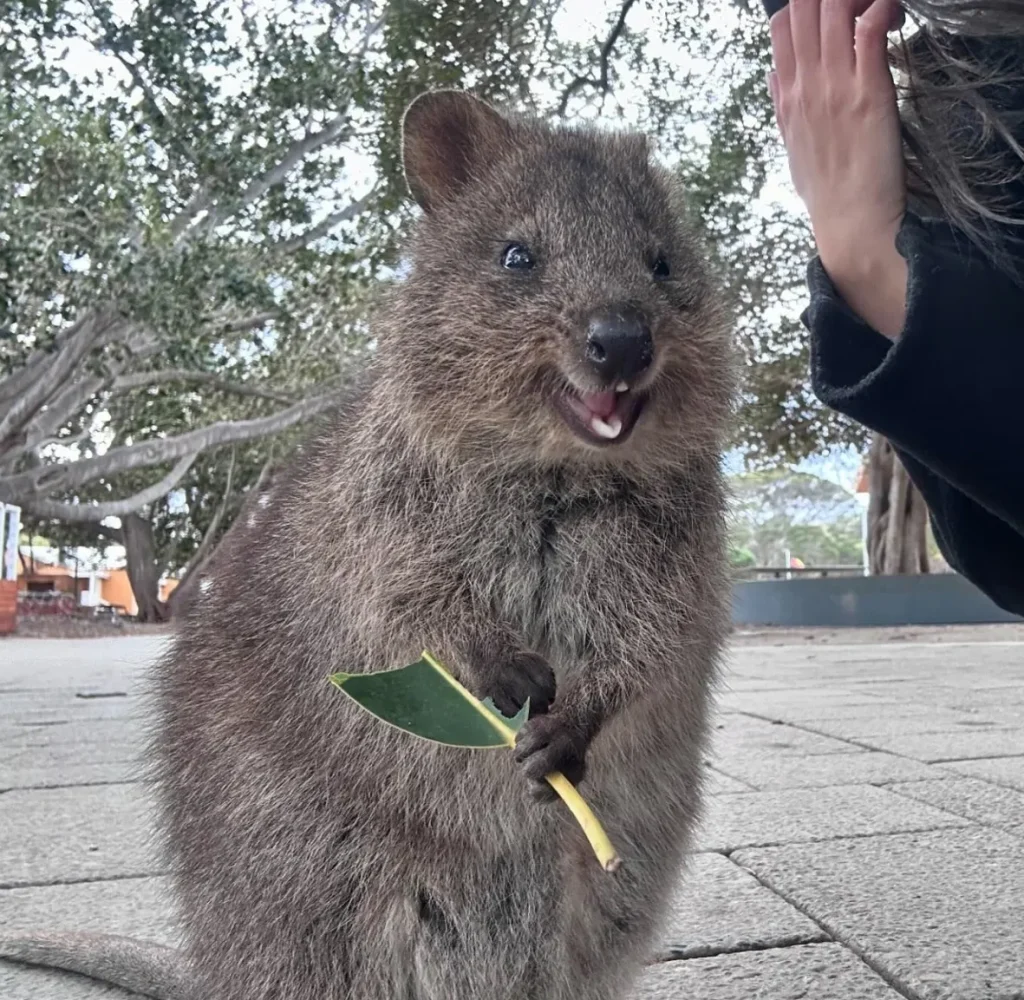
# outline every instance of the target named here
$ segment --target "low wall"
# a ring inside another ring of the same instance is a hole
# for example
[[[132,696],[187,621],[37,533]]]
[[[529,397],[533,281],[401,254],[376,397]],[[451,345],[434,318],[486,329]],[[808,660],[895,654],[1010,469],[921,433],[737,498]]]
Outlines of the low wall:
[[[890,627],[908,625],[933,625],[1010,623],[1024,620],[1001,609],[971,583],[955,573],[915,576],[841,577],[740,582],[734,586],[733,621],[739,626],[837,627]]]

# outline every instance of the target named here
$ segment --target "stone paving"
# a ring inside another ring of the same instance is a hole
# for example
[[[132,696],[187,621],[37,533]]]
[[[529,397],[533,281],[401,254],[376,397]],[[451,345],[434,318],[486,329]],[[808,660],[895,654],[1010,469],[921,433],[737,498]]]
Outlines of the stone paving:
[[[739,636],[732,649],[708,770],[711,799],[688,877],[679,888],[661,948],[633,1000],[1024,1000],[1024,626],[959,632]],[[175,927],[161,872],[150,847],[146,787],[136,757],[144,709],[143,672],[164,639],[124,637],[88,640],[0,639],[0,931],[31,928],[104,930],[174,943]],[[127,995],[79,977],[0,962],[0,1000],[116,1000]]]

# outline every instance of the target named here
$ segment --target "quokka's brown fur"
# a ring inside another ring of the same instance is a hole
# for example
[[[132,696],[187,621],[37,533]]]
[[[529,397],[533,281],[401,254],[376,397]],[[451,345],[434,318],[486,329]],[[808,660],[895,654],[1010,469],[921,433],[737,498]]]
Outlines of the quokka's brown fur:
[[[243,534],[161,670],[162,722],[157,742],[166,828],[194,969],[210,998],[236,1000],[605,1000],[622,996],[650,949],[698,812],[709,697],[728,620],[720,447],[731,396],[730,338],[722,310],[668,176],[652,164],[645,139],[506,119],[468,96],[449,92],[422,97],[408,113],[404,141],[409,184],[425,209],[411,245],[411,270],[376,321],[377,352],[365,385],[307,448]],[[527,724],[544,729],[551,766],[587,752],[582,790],[625,860],[617,875],[604,873],[563,804],[537,804],[512,752],[475,752],[423,743],[364,714],[325,682],[330,671],[386,670],[409,662],[428,647],[479,696],[544,695],[546,663],[557,682],[552,710]],[[585,316],[597,306],[631,301],[648,316],[656,350],[647,405],[628,441],[601,449],[580,440],[550,405],[567,381],[590,389],[581,350]],[[532,248],[537,266],[525,277],[500,267],[501,249],[512,240]],[[671,265],[669,281],[653,281],[650,261],[660,253]]]
[[[165,831],[199,1000],[609,1000],[623,997],[654,946],[660,918],[677,880],[701,799],[701,769],[710,697],[728,621],[720,449],[733,389],[729,326],[669,175],[654,165],[644,138],[509,119],[463,93],[441,92],[418,99],[407,114],[404,142],[409,184],[424,210],[411,244],[411,267],[374,323],[378,346],[364,384],[252,512],[159,670],[160,723],[154,744]],[[471,751],[425,743],[379,722],[328,685],[329,672],[389,669],[411,661],[429,648],[475,693],[512,707],[529,695],[541,710],[527,725],[523,753]],[[604,447],[580,439],[551,403],[568,388],[599,390],[584,353],[586,317],[610,303],[629,303],[648,318],[654,358],[639,384],[649,396],[632,435]],[[555,766],[579,778],[582,791],[624,859],[618,874],[605,874],[564,804],[535,802],[536,780]],[[523,274],[501,267],[502,251],[512,241],[530,247],[535,267]],[[660,258],[671,270],[657,281],[651,264]]]

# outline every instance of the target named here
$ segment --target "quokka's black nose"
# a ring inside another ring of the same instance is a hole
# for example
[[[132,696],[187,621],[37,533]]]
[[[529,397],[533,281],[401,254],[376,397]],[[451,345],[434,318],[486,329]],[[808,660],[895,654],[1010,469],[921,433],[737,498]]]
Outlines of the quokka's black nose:
[[[597,373],[607,382],[628,381],[643,373],[650,365],[653,359],[654,348],[652,334],[646,318],[641,311],[630,305],[623,303],[610,305],[592,313],[587,324],[586,357]]]

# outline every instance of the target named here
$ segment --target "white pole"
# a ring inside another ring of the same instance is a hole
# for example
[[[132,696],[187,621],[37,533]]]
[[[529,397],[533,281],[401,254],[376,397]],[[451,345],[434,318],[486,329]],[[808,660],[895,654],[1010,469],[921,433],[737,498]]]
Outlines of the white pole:
[[[20,531],[20,507],[12,505],[0,504],[0,540],[2,540],[2,550],[0,550],[0,578],[7,580],[15,580],[17,576],[18,546]]]
[[[862,558],[863,570],[863,576],[870,576],[869,539],[869,533],[868,516],[870,499],[868,494],[862,493],[856,494],[858,502],[862,508],[861,525]]]

